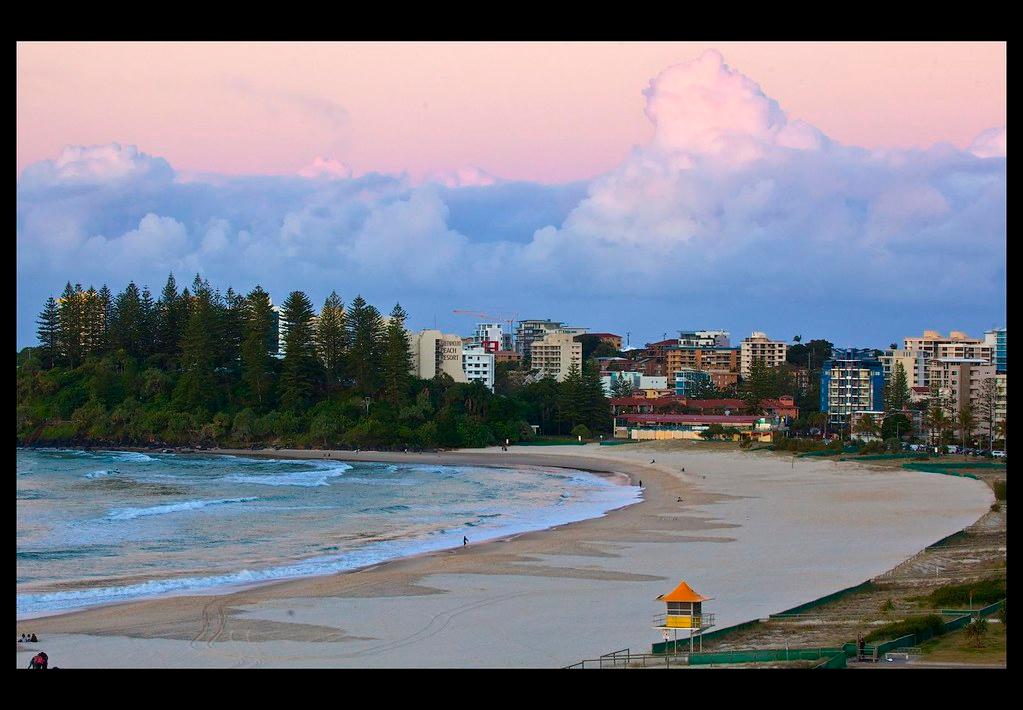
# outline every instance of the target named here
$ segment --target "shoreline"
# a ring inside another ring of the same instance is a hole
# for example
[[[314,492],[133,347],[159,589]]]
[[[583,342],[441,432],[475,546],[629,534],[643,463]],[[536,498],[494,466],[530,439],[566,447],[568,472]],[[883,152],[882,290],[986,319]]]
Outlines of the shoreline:
[[[420,454],[376,451],[356,452],[341,450],[271,449],[249,450],[223,449],[211,449],[199,451],[176,452],[172,455],[218,456],[320,461],[327,460],[343,462],[350,461],[381,463],[430,463],[449,466],[468,465],[498,468],[537,467],[584,472],[610,480],[617,485],[632,486],[636,483],[630,474],[607,468],[587,468],[564,465],[528,463],[519,461],[504,463],[473,457],[471,451],[465,458],[449,458],[449,452]],[[453,545],[433,550],[423,550],[346,569],[318,574],[310,574],[184,590],[68,608],[35,612],[15,616],[18,622],[53,618],[146,601],[156,602],[172,598],[223,596],[304,580],[309,580],[370,570],[392,563],[448,553],[461,546]],[[639,500],[602,511],[601,515],[551,525],[533,530],[501,533],[467,545],[477,547],[500,542],[509,542],[521,536],[541,533],[605,517],[623,509],[641,505],[646,500],[641,490]],[[153,451],[134,447],[92,449],[99,451],[127,451],[144,453]]]
[[[651,637],[649,617],[659,609],[650,600],[685,577],[700,591],[718,598],[719,629],[778,612],[889,570],[945,535],[973,522],[988,507],[989,488],[982,492],[967,481],[900,471],[874,471],[845,462],[793,462],[743,452],[667,451],[642,446],[611,452],[596,447],[553,447],[540,454],[495,449],[422,454],[332,451],[329,459],[497,466],[536,465],[622,475],[645,484],[641,501],[597,517],[456,548],[422,553],[324,576],[266,582],[252,588],[227,593],[162,597],[69,611],[35,619],[34,630],[58,639],[75,656],[87,636],[89,648],[129,645],[151,655],[142,665],[235,665],[238,657],[256,653],[257,665],[289,665],[295,640],[313,644],[308,662],[326,667],[377,665],[564,665]],[[819,498],[838,502],[834,515],[877,516],[881,525],[900,525],[918,508],[922,523],[906,526],[902,534],[878,536],[885,544],[850,546],[833,523],[819,520]],[[600,612],[601,625],[573,627],[569,644],[564,625],[579,594]],[[323,450],[214,450],[193,453],[289,458],[325,459]],[[423,614],[422,629],[391,628],[391,609],[406,606]],[[478,629],[513,638],[522,648],[489,648]],[[767,593],[753,594],[734,574],[760,575]],[[515,618],[520,628],[496,630],[494,618]],[[87,664],[103,664],[104,653],[82,657]],[[940,497],[938,503],[920,505],[930,490]],[[474,610],[499,605],[500,615]],[[213,613],[219,620],[214,630],[205,622]],[[429,649],[429,656],[411,654],[411,649]],[[793,519],[777,521],[779,511]],[[785,497],[806,496],[805,503]],[[953,517],[942,514],[940,502]]]

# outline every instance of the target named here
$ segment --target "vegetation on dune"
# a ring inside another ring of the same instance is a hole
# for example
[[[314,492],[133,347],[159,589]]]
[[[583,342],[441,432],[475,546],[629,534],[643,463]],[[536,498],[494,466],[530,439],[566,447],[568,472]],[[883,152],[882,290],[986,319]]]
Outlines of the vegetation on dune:
[[[872,631],[864,637],[864,642],[893,639],[909,635],[930,632],[934,637],[943,634],[945,630],[944,622],[940,616],[936,614],[912,616],[900,621],[886,624]]]
[[[563,383],[547,378],[528,384],[501,367],[495,395],[481,383],[456,383],[444,374],[425,381],[411,374],[412,354],[405,330],[406,312],[397,304],[387,318],[358,295],[348,307],[332,292],[317,317],[307,295],[296,290],[280,305],[280,329],[267,292],[258,286],[247,295],[220,292],[199,276],[180,292],[172,275],[156,300],[133,283],[115,298],[105,286],[99,291],[68,283],[60,299],[48,299],[39,318],[39,346],[22,349],[17,358],[17,430],[18,444],[213,445],[242,447],[260,444],[362,448],[400,448],[476,447],[531,438],[534,423],[546,434],[576,433],[587,438],[610,429],[609,405],[593,362],[571,370]],[[278,332],[282,332],[284,358],[273,356]]]
[[[970,605],[972,596],[972,603],[975,608],[988,605],[1006,598],[1006,578],[991,578],[975,582],[947,585],[939,588],[922,598],[931,608],[948,608],[965,609]]]

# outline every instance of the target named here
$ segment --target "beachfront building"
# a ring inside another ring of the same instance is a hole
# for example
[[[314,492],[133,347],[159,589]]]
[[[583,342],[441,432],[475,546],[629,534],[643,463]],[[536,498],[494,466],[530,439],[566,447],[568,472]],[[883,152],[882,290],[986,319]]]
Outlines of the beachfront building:
[[[882,364],[871,349],[835,349],[830,359],[824,362],[821,374],[820,397],[820,410],[829,415],[829,422],[833,425],[842,425],[850,422],[853,412],[883,410],[884,377]]]
[[[681,347],[712,348],[728,348],[730,344],[730,332],[722,330],[697,330],[693,331],[679,331],[679,337],[677,345]]]
[[[582,370],[582,344],[574,340],[574,335],[566,332],[555,331],[550,333],[540,340],[533,341],[530,347],[531,363],[531,369],[536,372],[539,377],[550,376],[560,382],[564,380],[573,364]]]
[[[412,353],[413,373],[421,379],[430,379],[442,373],[449,375],[456,382],[467,382],[462,363],[462,354],[463,344],[460,335],[444,334],[440,330],[427,329],[409,336]]]
[[[482,347],[488,352],[496,352],[503,348],[504,335],[503,328],[500,323],[478,323],[474,334],[467,339],[463,339],[463,344],[466,345]]]
[[[495,356],[493,352],[488,352],[484,346],[472,345],[474,346],[462,346],[462,369],[468,382],[480,381],[488,388],[493,392],[494,386],[495,364]]]
[[[761,360],[769,367],[776,367],[785,363],[788,345],[782,341],[771,341],[764,332],[754,331],[751,335],[743,340],[740,346],[740,373],[744,378],[749,376],[751,369],[754,360]]]
[[[731,428],[735,431],[731,438],[737,441],[745,439],[764,442],[771,442],[774,432],[784,429],[784,421],[776,417],[748,415],[677,414],[628,414],[613,418],[614,434],[615,438],[627,438],[635,440],[657,440],[680,439],[699,440],[704,438],[700,435],[714,425]]]
[[[890,383],[897,363],[901,364],[906,374],[907,384],[910,388],[917,387],[928,387],[928,372],[931,355],[929,351],[923,350],[910,350],[890,349],[878,358],[882,364],[885,383]]]
[[[995,345],[988,344],[980,340],[972,339],[964,333],[959,331],[953,331],[946,337],[935,331],[927,330],[922,337],[908,337],[904,339],[905,350],[925,351],[929,353],[932,360],[943,358],[980,359],[993,364]]]
[[[495,364],[500,363],[507,363],[520,364],[523,357],[513,350],[509,349],[502,349],[493,353],[495,358]]]
[[[702,651],[702,632],[714,625],[714,615],[703,610],[703,603],[712,599],[695,592],[683,579],[676,588],[667,594],[659,595],[656,599],[666,603],[665,613],[655,617],[655,629],[661,631],[663,643],[659,649],[656,644],[653,650],[665,653],[678,653],[678,635],[679,629],[688,632],[690,654],[695,651],[694,637],[699,639],[699,650]]]
[[[953,418],[957,417],[964,403],[969,402],[977,419],[977,414],[983,410],[982,401],[982,387],[985,379],[996,379],[996,366],[980,358],[938,358],[930,362],[929,379],[931,390],[937,392],[939,397],[945,404],[946,413]],[[980,432],[979,422],[974,432]]]
[[[519,321],[516,329],[514,346],[517,353],[524,358],[532,358],[532,344],[543,339],[552,333],[558,332],[573,336],[585,334],[589,328],[570,326],[564,325],[562,321],[542,320],[527,320]]]
[[[708,373],[695,369],[681,369],[674,372],[674,387],[676,396],[691,397],[699,393],[700,389],[711,385],[711,377]]]
[[[1006,327],[985,332],[984,344],[993,347],[993,363],[996,368],[996,372],[1002,374],[1007,372],[1007,345],[1006,338],[1007,332]]]
[[[680,345],[666,348],[664,354],[666,371],[677,380],[676,373],[686,370],[697,370],[707,373],[712,384],[719,389],[725,389],[737,383],[740,369],[740,348],[723,346],[710,346]]]

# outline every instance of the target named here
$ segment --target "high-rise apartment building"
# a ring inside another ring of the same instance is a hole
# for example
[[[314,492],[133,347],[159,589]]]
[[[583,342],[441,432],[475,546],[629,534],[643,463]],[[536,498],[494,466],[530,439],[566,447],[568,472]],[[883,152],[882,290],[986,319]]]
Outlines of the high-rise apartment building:
[[[989,330],[985,334],[984,343],[994,348],[993,361],[997,373],[1007,373],[1007,347],[1006,338],[1007,332],[1006,328]]]
[[[769,367],[777,367],[785,362],[788,346],[786,342],[770,340],[764,332],[755,332],[743,340],[740,346],[740,372],[743,377],[748,377],[754,360],[761,360]]]
[[[730,345],[730,332],[722,330],[698,330],[694,331],[680,331],[679,336],[678,345],[684,347],[713,347],[728,348]]]
[[[882,362],[885,382],[890,382],[897,363],[901,364],[906,374],[908,388],[928,386],[928,369],[931,356],[930,351],[920,350],[900,350],[896,349],[887,351],[878,359]]]
[[[422,379],[431,379],[442,372],[452,377],[455,382],[468,382],[463,367],[462,352],[463,346],[461,337],[453,334],[444,334],[437,330],[428,329],[409,336],[413,359],[413,374]]]
[[[830,359],[824,362],[821,374],[820,399],[821,411],[827,413],[831,424],[836,425],[850,422],[854,412],[875,412],[883,409],[884,376],[882,363],[874,355],[874,351],[867,349],[835,349]]]
[[[550,376],[559,381],[564,381],[570,368],[574,363],[581,371],[582,365],[582,344],[575,341],[574,336],[564,332],[553,332],[540,340],[534,341],[531,345],[531,368],[541,376]]]
[[[905,351],[922,351],[929,352],[932,359],[950,358],[981,359],[993,363],[994,346],[979,340],[973,339],[959,331],[953,331],[946,337],[935,331],[924,331],[923,337],[908,337],[904,339]]]
[[[462,368],[467,382],[481,381],[492,392],[494,388],[495,364],[495,356],[493,352],[489,352],[482,346],[462,346]]]

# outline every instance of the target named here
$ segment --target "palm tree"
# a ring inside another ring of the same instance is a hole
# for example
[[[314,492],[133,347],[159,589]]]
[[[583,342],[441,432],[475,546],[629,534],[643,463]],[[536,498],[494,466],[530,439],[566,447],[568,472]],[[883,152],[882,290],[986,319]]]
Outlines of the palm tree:
[[[868,436],[875,436],[879,430],[877,423],[872,415],[867,414],[859,417],[856,424],[855,431],[858,434],[862,434]]]
[[[972,432],[976,424],[976,419],[973,413],[973,408],[969,402],[964,402],[958,414],[957,421],[961,436],[962,449],[966,449],[966,439]]]
[[[941,433],[948,426],[949,421],[944,409],[940,402],[934,401],[925,416],[925,424],[931,433],[931,442],[934,446]]]

